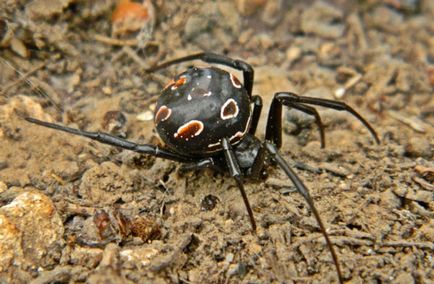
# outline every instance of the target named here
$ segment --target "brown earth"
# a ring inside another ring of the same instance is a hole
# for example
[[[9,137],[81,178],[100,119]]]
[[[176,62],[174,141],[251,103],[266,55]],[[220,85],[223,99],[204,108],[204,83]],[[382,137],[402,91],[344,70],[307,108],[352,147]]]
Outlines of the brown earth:
[[[160,143],[153,129],[152,114],[159,91],[171,78],[190,65],[185,64],[149,75],[142,71],[159,62],[200,51],[213,51],[252,63],[256,71],[254,93],[262,95],[266,103],[257,136],[263,140],[267,109],[274,92],[283,91],[344,101],[355,108],[376,128],[382,143],[377,146],[366,129],[350,114],[321,108],[320,113],[326,126],[326,149],[320,148],[318,131],[312,119],[293,110],[287,112],[282,153],[290,164],[302,163],[312,170],[295,169],[308,187],[336,248],[345,280],[351,283],[433,283],[434,199],[433,127],[434,45],[434,2],[429,0],[309,1],[220,1],[155,1],[155,18],[149,20],[138,38],[121,30],[113,33],[121,39],[112,39],[111,16],[117,1],[37,0],[31,2],[11,0],[0,2],[0,277],[0,283],[61,283],[65,282],[124,283],[336,283],[336,270],[317,224],[305,202],[280,170],[271,170],[265,183],[246,182],[246,189],[258,223],[258,235],[252,234],[245,209],[235,184],[229,177],[210,171],[179,173],[179,164],[117,149],[84,139],[29,124],[22,117],[29,116],[87,130],[102,130],[142,143]]]

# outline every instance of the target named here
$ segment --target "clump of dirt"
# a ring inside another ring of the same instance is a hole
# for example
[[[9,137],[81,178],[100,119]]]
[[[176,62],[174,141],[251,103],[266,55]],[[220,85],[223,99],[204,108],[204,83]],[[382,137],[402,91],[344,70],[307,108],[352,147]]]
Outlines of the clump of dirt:
[[[342,101],[353,107],[374,126],[382,142],[378,146],[363,125],[348,113],[317,107],[326,128],[326,149],[321,149],[316,120],[295,110],[286,111],[282,153],[309,188],[337,252],[345,279],[352,282],[427,283],[433,280],[432,257],[434,246],[433,147],[434,127],[432,19],[434,15],[433,1],[289,1],[189,1],[144,1],[143,6],[126,1],[39,0],[31,2],[14,0],[0,2],[0,282],[26,283],[72,282],[153,283],[204,283],[337,282],[336,270],[318,225],[308,206],[281,171],[270,169],[266,182],[246,182],[246,188],[258,225],[258,235],[252,233],[244,205],[234,182],[226,175],[209,170],[183,173],[177,163],[120,150],[78,137],[36,126],[23,120],[28,116],[91,131],[103,131],[141,143],[161,144],[154,130],[153,113],[159,92],[174,75],[186,69],[190,63],[149,74],[143,71],[159,62],[200,51],[210,51],[245,60],[255,68],[254,94],[263,96],[264,108],[257,136],[263,140],[268,108],[275,92],[282,91]],[[122,20],[122,28],[113,32],[112,12],[124,13],[115,17]]]

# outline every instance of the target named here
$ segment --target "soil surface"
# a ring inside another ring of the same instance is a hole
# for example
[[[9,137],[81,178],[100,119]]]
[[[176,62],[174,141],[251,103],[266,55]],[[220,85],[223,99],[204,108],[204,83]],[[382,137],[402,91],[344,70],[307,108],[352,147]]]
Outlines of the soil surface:
[[[161,144],[154,130],[153,113],[159,92],[174,76],[192,65],[207,66],[202,62],[189,62],[147,75],[145,69],[167,60],[202,51],[216,52],[249,62],[255,69],[254,93],[263,96],[264,106],[257,137],[263,139],[269,105],[276,91],[290,91],[301,95],[340,100],[355,108],[378,132],[382,144],[377,145],[367,129],[350,113],[317,107],[326,129],[326,148],[321,150],[318,130],[313,118],[294,110],[287,111],[285,116],[282,153],[308,187],[337,252],[345,281],[352,283],[433,283],[434,195],[434,98],[434,0],[307,1],[262,0],[210,1],[157,0],[144,6],[123,2],[114,13],[118,1],[51,0],[17,1],[0,1],[0,283],[7,283],[239,283],[337,283],[336,270],[318,225],[307,204],[280,169],[270,168],[265,182],[246,181],[246,190],[258,224],[257,235],[253,234],[243,202],[235,183],[229,176],[209,170],[182,173],[178,163],[142,155],[28,123],[23,118],[29,116],[90,131],[103,131],[141,143]]]

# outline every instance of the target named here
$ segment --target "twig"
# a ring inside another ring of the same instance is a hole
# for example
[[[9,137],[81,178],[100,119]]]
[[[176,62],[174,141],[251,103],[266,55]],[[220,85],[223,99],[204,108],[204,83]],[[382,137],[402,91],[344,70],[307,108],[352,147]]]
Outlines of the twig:
[[[343,236],[331,236],[331,241],[334,245],[343,246],[343,245],[370,246],[376,245],[380,247],[416,247],[422,249],[427,249],[434,250],[434,244],[430,242],[422,242],[400,241],[388,241],[377,243],[373,240],[358,239],[358,238]],[[298,247],[303,244],[314,241],[318,241],[325,245],[326,244],[325,240],[321,238],[323,234],[316,233],[301,239],[292,244],[293,247]]]
[[[415,117],[407,117],[395,111],[389,110],[388,113],[391,117],[401,122],[410,127],[416,131],[421,133],[425,133],[426,131],[426,124],[419,119]]]
[[[413,181],[414,181],[422,187],[427,190],[434,191],[434,185],[429,183],[430,182],[425,181],[424,179],[417,176],[414,176],[412,177]]]
[[[138,43],[137,39],[129,39],[125,40],[108,37],[101,35],[96,34],[92,36],[95,40],[106,44],[117,46],[137,46],[138,44]]]
[[[404,241],[386,241],[388,242],[384,242],[380,243],[381,246],[400,247],[416,247],[422,249],[427,249],[434,250],[434,243],[430,242],[414,242],[408,241],[410,242]]]
[[[63,112],[63,110],[59,103],[59,96],[52,86],[47,83],[33,76],[30,79],[33,84],[39,92],[39,94],[47,98],[48,100],[58,111]],[[44,89],[44,92],[40,91],[40,89]]]
[[[52,104],[56,109],[62,112],[62,108],[60,107],[58,102],[53,98],[56,98],[59,102],[59,97],[52,87],[48,84],[40,80],[33,76],[31,78],[27,78],[40,69],[46,66],[48,62],[43,63],[35,68],[26,73],[22,73],[19,69],[15,67],[8,61],[0,57],[4,64],[8,66],[16,72],[21,76],[18,80],[12,83],[2,90],[0,90],[0,95],[2,95],[12,88],[24,81],[38,94],[43,97],[46,97]]]
[[[20,72],[15,68],[12,68],[22,76],[13,82],[7,85],[1,90],[0,91],[0,95],[4,95],[11,89],[17,86],[27,79],[30,76],[37,71],[43,68],[48,64],[46,62],[39,65],[27,72],[23,74]],[[9,64],[7,64],[11,67],[13,67]],[[3,60],[7,62],[7,61],[3,59]]]

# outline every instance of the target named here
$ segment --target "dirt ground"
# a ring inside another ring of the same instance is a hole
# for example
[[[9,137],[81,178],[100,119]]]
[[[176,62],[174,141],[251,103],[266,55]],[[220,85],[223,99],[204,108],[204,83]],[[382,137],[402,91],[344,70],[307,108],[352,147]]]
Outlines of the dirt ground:
[[[291,91],[299,94],[343,101],[354,107],[374,126],[382,142],[378,145],[359,121],[347,113],[318,107],[326,128],[326,148],[321,150],[318,131],[312,118],[291,109],[285,116],[282,153],[309,188],[337,252],[345,280],[351,283],[434,283],[434,165],[433,160],[434,130],[434,0],[307,1],[264,0],[210,1],[155,0],[137,19],[122,11],[112,17],[117,1],[54,0],[10,1],[0,2],[0,283],[328,283],[337,281],[336,270],[321,232],[306,203],[280,169],[270,169],[266,182],[246,181],[246,188],[258,225],[258,235],[253,234],[239,191],[230,177],[207,170],[180,174],[177,163],[124,151],[82,138],[33,125],[22,119],[27,116],[87,130],[108,132],[141,143],[160,143],[153,127],[153,112],[159,92],[173,76],[194,63],[188,63],[147,75],[145,69],[165,60],[201,51],[211,51],[248,61],[255,69],[254,94],[260,94],[265,102],[257,136],[263,140],[269,103],[276,91]],[[137,7],[124,2],[131,11]]]

